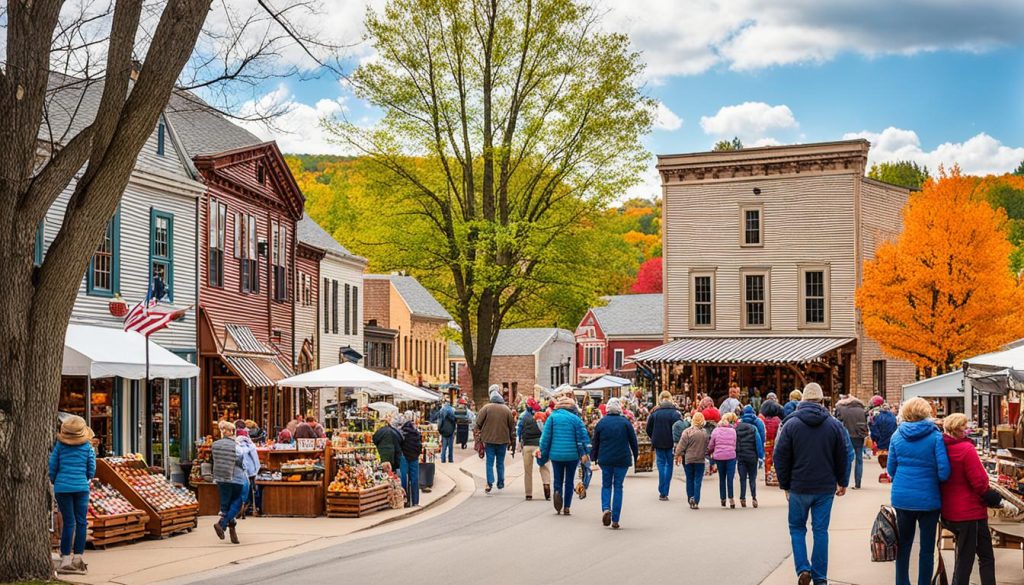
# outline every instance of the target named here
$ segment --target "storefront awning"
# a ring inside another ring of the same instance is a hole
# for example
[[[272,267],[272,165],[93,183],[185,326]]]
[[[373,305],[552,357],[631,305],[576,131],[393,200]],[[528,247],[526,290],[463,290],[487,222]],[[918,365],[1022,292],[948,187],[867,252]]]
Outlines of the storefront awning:
[[[628,360],[634,362],[657,363],[741,364],[791,364],[812,362],[828,352],[855,341],[851,338],[788,337],[743,337],[741,338],[683,338],[669,343],[631,356]]]
[[[89,376],[93,378],[119,377],[136,380],[146,378],[146,348],[148,343],[149,355],[149,377],[154,379],[161,378],[179,379],[197,377],[199,373],[199,368],[136,332],[127,332],[120,329],[86,325],[70,324],[66,331],[62,370],[64,376]]]
[[[913,397],[934,398],[964,398],[963,381],[963,370],[952,372],[902,386],[902,397],[904,401]]]
[[[255,388],[275,386],[278,381],[290,376],[291,372],[276,358],[229,355],[223,355],[222,357],[228,368],[242,379],[246,386]]]

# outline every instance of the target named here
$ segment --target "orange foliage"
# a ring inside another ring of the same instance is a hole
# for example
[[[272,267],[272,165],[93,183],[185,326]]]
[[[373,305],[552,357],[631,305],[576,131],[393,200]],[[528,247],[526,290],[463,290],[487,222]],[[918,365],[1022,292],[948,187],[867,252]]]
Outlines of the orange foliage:
[[[1020,285],[1009,269],[1009,257],[1012,247],[1006,236],[1007,215],[976,196],[978,178],[961,175],[958,167],[947,173],[940,168],[939,179],[927,182],[922,191],[912,194],[904,213],[904,230],[896,242],[880,245],[875,260],[865,263],[863,281],[856,298],[867,334],[879,342],[886,353],[937,372],[945,372],[960,366],[962,360],[997,348],[1024,335],[1024,315],[1021,310]]]
[[[643,255],[645,259],[650,259],[652,250],[661,243],[660,235],[652,235],[646,234],[636,231],[628,231],[623,236],[623,240],[627,243],[637,248]]]

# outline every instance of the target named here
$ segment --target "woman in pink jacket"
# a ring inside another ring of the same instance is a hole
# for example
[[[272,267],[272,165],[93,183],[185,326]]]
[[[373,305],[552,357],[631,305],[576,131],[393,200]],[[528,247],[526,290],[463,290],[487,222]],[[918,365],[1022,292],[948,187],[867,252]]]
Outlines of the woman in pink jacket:
[[[965,415],[957,413],[945,418],[943,422],[945,433],[943,437],[951,469],[949,479],[940,485],[942,501],[941,514],[942,525],[954,535],[956,541],[955,562],[951,585],[969,585],[975,556],[978,558],[981,585],[996,585],[994,552],[987,521],[988,512],[982,497],[989,488],[989,477],[981,462],[974,445],[965,435],[967,420]]]
[[[730,508],[735,508],[733,483],[736,469],[736,434],[735,427],[737,420],[735,413],[728,412],[723,415],[720,423],[712,432],[708,446],[708,452],[718,468],[721,505],[725,508],[727,495]]]

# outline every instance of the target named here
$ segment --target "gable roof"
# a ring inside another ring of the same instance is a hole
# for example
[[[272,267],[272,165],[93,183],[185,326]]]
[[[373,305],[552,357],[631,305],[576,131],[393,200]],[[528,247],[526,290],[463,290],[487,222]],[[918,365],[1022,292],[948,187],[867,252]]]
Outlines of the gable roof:
[[[607,305],[590,309],[606,336],[659,336],[663,334],[664,303],[663,294],[642,294],[607,296],[602,298],[607,301]]]
[[[456,342],[452,340],[448,340],[448,355],[449,359],[465,359],[465,353],[462,347]]]
[[[555,338],[574,343],[574,338],[572,333],[566,330],[557,328],[514,328],[500,330],[497,339],[493,352],[493,356],[516,356],[533,355],[550,341]]]
[[[404,275],[368,274],[363,278],[381,280],[389,280],[414,316],[437,319],[452,320],[451,316],[437,300],[413,277]]]
[[[338,256],[355,260],[363,263],[367,262],[365,258],[353,254],[338,242],[304,211],[302,219],[297,223],[297,236],[299,242],[313,248]]]
[[[168,120],[174,128],[177,137],[189,157],[214,154],[260,144],[264,142],[252,133],[226,118],[222,114],[191,92],[177,90],[172,93],[165,111]]]
[[[224,182],[255,197],[273,200],[279,195],[291,217],[297,222],[303,217],[305,199],[294,178],[276,142],[271,141],[212,154],[203,154],[192,157],[195,167],[204,175],[207,182],[218,181]],[[256,159],[262,159],[270,173],[266,184],[259,183],[251,167],[247,168],[247,164]],[[271,182],[277,186],[277,190],[270,186]]]

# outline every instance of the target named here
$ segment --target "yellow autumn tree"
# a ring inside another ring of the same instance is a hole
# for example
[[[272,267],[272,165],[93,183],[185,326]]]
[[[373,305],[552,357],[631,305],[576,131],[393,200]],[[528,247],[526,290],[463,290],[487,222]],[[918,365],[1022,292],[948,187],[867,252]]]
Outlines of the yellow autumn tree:
[[[938,179],[928,181],[922,191],[912,194],[904,213],[904,228],[897,240],[880,246],[874,260],[865,264],[863,282],[855,297],[867,334],[879,342],[887,354],[913,362],[920,368],[942,373],[958,367],[963,359],[992,350],[1024,335],[1019,282],[1008,266],[1012,245],[1007,238],[1007,217],[1003,209],[994,209],[978,192],[979,179],[962,175],[956,166],[949,173],[941,169]]]

